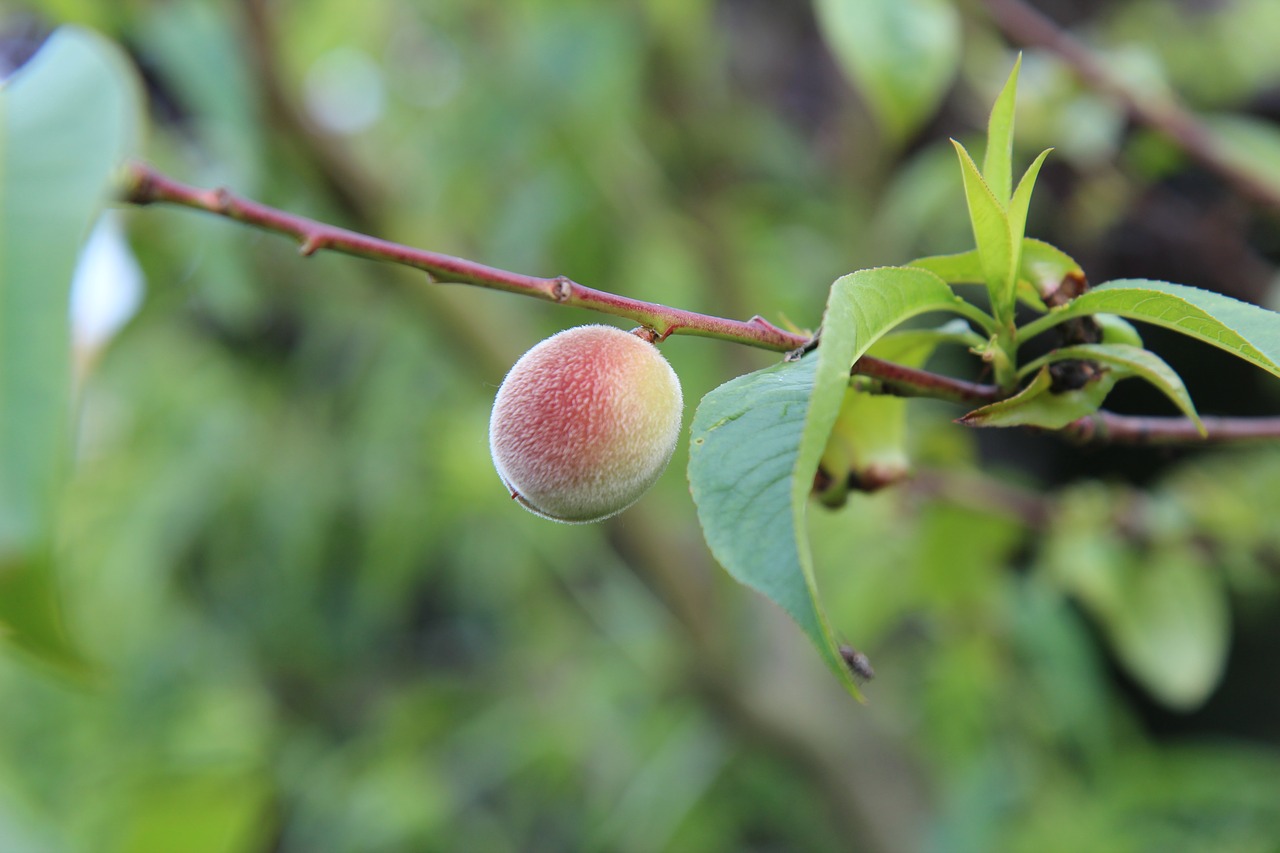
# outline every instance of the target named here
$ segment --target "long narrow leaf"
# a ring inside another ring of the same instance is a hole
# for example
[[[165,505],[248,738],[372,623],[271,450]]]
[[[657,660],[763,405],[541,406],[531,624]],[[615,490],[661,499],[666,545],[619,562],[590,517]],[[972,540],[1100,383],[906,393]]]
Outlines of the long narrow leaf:
[[[1006,210],[993,194],[968,153],[960,143],[953,141],[960,161],[966,197],[977,249],[993,312],[998,320],[1009,317],[1012,312],[1011,286],[1013,254],[1012,240]]]
[[[1280,314],[1212,292],[1186,286],[1151,280],[1116,280],[1094,288],[1062,307],[1020,329],[1020,339],[1025,340],[1067,319],[1101,313],[1112,314],[1169,328],[1229,352],[1280,377]]]
[[[1031,197],[1040,170],[1051,149],[1042,152],[1033,162],[1023,175],[1008,205],[1007,220],[1011,241],[1010,272],[1007,285],[1009,291],[1003,297],[1011,302],[1014,295],[1012,291],[1016,284],[1021,267],[1021,257],[1024,245],[1024,236]]]
[[[1012,184],[1012,150],[1017,84],[1022,58],[1020,53],[1012,70],[993,107],[988,124],[987,144],[984,156],[982,174],[996,199],[1003,205],[1008,205]]]
[[[1141,347],[1122,344],[1086,344],[1056,349],[1024,367],[1022,371],[1028,373],[1046,364],[1066,360],[1083,360],[1096,361],[1122,374],[1142,378],[1162,392],[1189,418],[1195,422],[1201,434],[1205,434],[1205,430],[1181,377],[1160,357]]]

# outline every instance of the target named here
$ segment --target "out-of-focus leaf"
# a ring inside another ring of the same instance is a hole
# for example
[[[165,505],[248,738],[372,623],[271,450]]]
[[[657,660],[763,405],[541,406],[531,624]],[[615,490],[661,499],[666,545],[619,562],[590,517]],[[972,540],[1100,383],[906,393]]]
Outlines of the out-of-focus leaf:
[[[818,496],[828,506],[842,506],[850,488],[873,490],[902,479],[909,472],[910,462],[906,445],[907,410],[908,400],[890,395],[869,393],[850,387],[846,391],[844,400],[820,462],[821,469],[832,481]],[[868,354],[908,367],[921,367],[939,346],[947,343],[973,347],[982,346],[985,342],[963,319],[956,319],[936,329],[912,329],[885,335],[870,348]]]
[[[69,289],[78,249],[107,194],[110,175],[132,142],[137,111],[135,86],[131,71],[117,49],[86,31],[70,28],[59,30],[0,92],[0,620],[8,625],[14,640],[32,652],[65,662],[73,656],[58,624],[48,546],[54,506],[67,464],[70,393]]]
[[[879,268],[846,275],[833,284],[823,322],[822,342],[816,353],[796,363],[785,363],[732,380],[702,398],[691,429],[689,479],[700,522],[711,551],[732,576],[774,601],[793,617],[855,696],[860,694],[842,659],[819,601],[809,544],[805,535],[805,512],[815,473],[842,404],[852,364],[883,334],[906,319],[928,311],[955,310],[960,302],[943,281],[925,271],[906,268]]]
[[[1052,391],[1053,380],[1047,367],[1042,367],[1032,382],[1014,396],[979,408],[958,419],[963,424],[976,427],[1036,426],[1047,429],[1060,429],[1073,421],[1097,411],[1119,377],[1111,369],[1089,382],[1082,388],[1056,393]]]
[[[1200,705],[1220,679],[1227,655],[1230,618],[1221,581],[1210,568],[1192,560],[1183,548],[1166,548],[1143,560],[1126,548],[1113,549],[1113,559],[1085,567],[1079,560],[1059,566],[1059,580],[1083,602],[1087,610],[1099,621],[1123,666],[1159,700],[1170,707],[1188,709]]]
[[[134,798],[135,807],[130,811],[132,819],[118,849],[127,853],[147,853],[164,850],[182,850],[188,853],[226,853],[261,848],[270,830],[266,812],[270,805],[271,787],[264,775],[237,769],[213,768],[199,773],[172,774],[140,787]]]
[[[1266,122],[1240,114],[1231,114],[1208,117],[1204,121],[1210,129],[1224,155],[1252,177],[1265,185],[1274,193],[1280,193],[1280,135],[1273,122]]]
[[[962,191],[962,179],[955,167],[954,152],[948,140],[935,140],[908,156],[886,177],[887,183],[879,195],[865,237],[865,245],[876,247],[877,255],[887,258],[905,258],[945,251],[967,243],[971,232],[967,219],[956,207],[955,200]]]
[[[1087,344],[1057,349],[1030,363],[1023,369],[1027,373],[1045,364],[1068,360],[1086,360],[1099,362],[1117,372],[1117,378],[1134,376],[1144,379],[1166,395],[1188,418],[1192,419],[1203,435],[1204,428],[1188,392],[1180,376],[1160,357],[1143,348],[1124,344]]]
[[[851,488],[872,491],[903,479],[909,472],[910,465],[906,447],[906,400],[848,388],[834,427],[820,461],[821,470],[830,478],[830,483],[819,494],[820,500],[829,507],[842,506]]]
[[[1099,313],[1108,313],[1165,327],[1225,350],[1280,377],[1280,314],[1209,291],[1160,281],[1127,279],[1109,282],[1092,289],[1065,306],[1028,324],[1020,330],[1020,338],[1025,340],[1067,319]]]
[[[816,0],[818,17],[824,36],[844,71],[864,97],[877,120],[892,138],[900,141],[916,130],[933,112],[955,75],[960,55],[960,28],[958,16],[948,0]]]
[[[1126,507],[1117,503],[1116,494],[1094,484],[1067,493],[1058,506],[1045,547],[1045,564],[1052,578],[1082,603],[1086,611],[1100,624],[1123,666],[1159,700],[1170,707],[1189,709],[1201,703],[1216,684],[1225,664],[1229,637],[1230,619],[1222,577],[1214,568],[1196,559],[1194,550],[1176,536],[1143,550],[1116,529],[1116,519]]]
[[[1221,581],[1209,567],[1192,560],[1186,548],[1171,548],[1129,568],[1119,609],[1103,614],[1112,643],[1125,667],[1165,704],[1176,708],[1192,708],[1201,704],[1220,679],[1227,657],[1230,617]]]
[[[1034,685],[1033,702],[1025,711],[1057,727],[1071,742],[1079,744],[1089,754],[1099,756],[1107,749],[1115,723],[1109,701],[1107,680],[1094,638],[1079,611],[1064,593],[1042,575],[1032,574],[1013,586],[1016,603],[1011,612],[1012,628],[1021,638],[1021,647],[1029,659],[1028,676]]]

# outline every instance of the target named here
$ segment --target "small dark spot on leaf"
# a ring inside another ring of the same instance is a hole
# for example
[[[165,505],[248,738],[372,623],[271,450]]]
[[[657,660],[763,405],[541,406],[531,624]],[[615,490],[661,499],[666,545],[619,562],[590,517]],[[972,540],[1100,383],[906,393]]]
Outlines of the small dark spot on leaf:
[[[863,681],[870,681],[875,678],[875,673],[866,655],[847,644],[840,644],[839,652],[846,665],[855,677]]]

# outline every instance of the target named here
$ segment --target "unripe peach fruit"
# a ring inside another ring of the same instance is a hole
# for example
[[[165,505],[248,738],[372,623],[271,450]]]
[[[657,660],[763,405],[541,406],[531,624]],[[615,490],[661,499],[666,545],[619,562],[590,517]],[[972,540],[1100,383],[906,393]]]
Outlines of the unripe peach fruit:
[[[650,342],[613,326],[591,325],[567,329],[539,343],[521,357],[509,371],[497,394],[490,422],[490,447],[496,470],[513,497],[533,513],[558,521],[580,523],[602,520],[630,506],[657,480],[671,457],[681,426],[682,396],[679,381],[668,362]]]

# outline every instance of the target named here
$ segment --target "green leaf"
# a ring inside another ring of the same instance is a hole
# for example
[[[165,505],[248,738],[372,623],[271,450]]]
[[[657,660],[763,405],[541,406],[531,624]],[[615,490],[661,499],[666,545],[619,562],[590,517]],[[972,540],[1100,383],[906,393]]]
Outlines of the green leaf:
[[[1033,238],[1024,238],[1022,242],[1020,267],[1018,279],[1018,295],[1021,300],[1041,311],[1047,310],[1042,298],[1054,292],[1068,279],[1077,279],[1083,283],[1085,275],[1073,258],[1050,244]],[[910,266],[929,270],[951,284],[956,285],[985,283],[985,275],[977,249],[960,253],[926,257],[910,262]]]
[[[1013,249],[1010,261],[1009,286],[1015,286],[1022,268],[1021,256],[1030,201],[1038,174],[1050,151],[1045,149],[1033,162],[1023,175],[1009,203],[1007,213],[1008,228]],[[1014,293],[1009,293],[1004,297],[1012,301]]]
[[[977,427],[997,427],[1034,426],[1046,429],[1060,429],[1080,418],[1096,412],[1118,379],[1114,371],[1107,371],[1081,388],[1057,393],[1052,391],[1053,380],[1047,367],[1042,367],[1032,382],[1014,396],[979,408],[957,420],[962,424]]]
[[[1004,207],[996,198],[978,171],[977,166],[963,146],[953,140],[960,161],[969,213],[980,263],[994,314],[998,320],[1011,316],[1013,308],[1012,299],[1012,265],[1014,257],[1008,218]]]
[[[960,57],[960,21],[949,0],[816,0],[816,11],[822,33],[845,74],[859,90],[877,122],[893,140],[904,140],[932,115],[955,75]]]
[[[818,497],[824,504],[834,507],[843,505],[847,499],[851,475],[858,487],[870,491],[901,480],[910,470],[910,461],[907,449],[907,399],[890,395],[870,393],[849,387],[819,464],[831,481]],[[961,318],[934,329],[914,329],[892,332],[879,339],[868,351],[869,355],[909,367],[922,367],[940,345],[957,344],[968,347],[980,347],[986,342]]]
[[[213,853],[260,848],[268,839],[273,789],[267,773],[242,768],[212,764],[195,772],[170,771],[135,784],[130,808],[126,812],[124,840],[118,849],[130,851],[184,850],[188,853]]]
[[[1131,502],[1095,484],[1066,493],[1055,510],[1043,554],[1048,575],[1079,601],[1101,627],[1123,666],[1158,699],[1170,707],[1189,709],[1201,703],[1217,683],[1225,666],[1230,632],[1230,613],[1221,573],[1198,558],[1199,551],[1177,533],[1170,539],[1153,530],[1154,541],[1141,545],[1119,529],[1119,519],[1133,510]]]
[[[1119,609],[1106,613],[1107,630],[1121,662],[1153,695],[1172,708],[1189,709],[1200,705],[1217,684],[1224,668],[1228,649],[1230,616],[1221,581],[1211,567],[1192,561],[1184,547],[1172,547],[1131,568],[1123,580],[1123,593]]]
[[[1122,344],[1139,347],[1144,347],[1143,340],[1135,327],[1123,318],[1108,314],[1098,314],[1093,316],[1094,321],[1098,324],[1102,332],[1102,344]]]
[[[975,249],[959,253],[926,257],[912,261],[909,266],[930,271],[950,284],[982,284],[986,280],[978,250]]]
[[[986,344],[986,340],[975,332],[965,320],[957,318],[934,328],[916,328],[899,330],[886,334],[869,349],[867,354],[900,364],[916,367],[923,366],[939,345],[951,344],[967,347],[979,347]]]
[[[941,339],[938,330],[919,330],[918,334],[905,333],[893,342],[883,341],[884,334],[908,318],[930,311],[955,310],[963,304],[943,281],[926,271],[909,268],[879,268],[848,274],[833,285],[823,322],[822,342],[818,350],[819,370],[815,378],[815,389],[805,428],[800,457],[797,464],[797,484],[806,475],[810,482],[835,428],[840,412],[847,404],[848,375],[852,364],[879,342],[883,357],[899,357],[906,363],[923,363]],[[900,411],[891,406],[881,410],[882,426],[891,431],[873,441],[883,450],[896,444],[900,436],[892,432],[900,427]],[[806,492],[797,492],[797,506],[803,508]],[[942,336],[964,333],[952,326]]]
[[[1003,206],[1007,206],[1010,198],[1012,183],[1012,172],[1011,167],[1017,83],[1022,57],[1020,53],[1013,68],[992,109],[988,124],[987,144],[984,156],[982,174],[996,199]]]
[[[1026,365],[1019,373],[1028,373],[1046,364],[1066,360],[1086,360],[1098,362],[1107,366],[1116,372],[1117,379],[1133,376],[1144,379],[1163,393],[1189,418],[1195,422],[1201,434],[1205,435],[1205,430],[1181,377],[1160,357],[1142,347],[1123,344],[1085,344],[1060,348]]]
[[[1078,282],[1082,288],[1086,278],[1083,270],[1073,258],[1051,244],[1032,238],[1023,238],[1022,245],[1019,278],[1020,295],[1029,303],[1038,303],[1038,310],[1046,310],[1043,300],[1056,292],[1068,281]],[[1034,300],[1028,299],[1027,288],[1035,296]]]
[[[1068,304],[1024,326],[1019,332],[1019,340],[1026,340],[1061,322],[1075,317],[1106,313],[1163,326],[1227,351],[1280,377],[1280,314],[1212,292],[1186,286],[1151,280],[1116,280],[1093,288]]]
[[[873,491],[901,480],[910,472],[910,461],[906,447],[906,399],[861,391],[851,387],[847,390],[834,426],[820,461],[821,470],[830,478],[829,484],[818,495],[824,505],[834,507],[844,506],[851,488]]]
[[[701,526],[711,552],[732,577],[770,599],[792,617],[831,663],[835,654],[834,642],[810,580],[793,501],[793,483],[818,361],[813,354],[796,363],[784,363],[731,380],[703,397],[692,423],[688,475]]]
[[[70,441],[71,378],[68,297],[78,250],[109,192],[109,180],[133,138],[137,112],[135,83],[125,59],[107,41],[82,30],[67,27],[56,32],[38,53],[0,91],[0,621],[7,623],[15,641],[34,652],[65,660],[69,654],[56,621],[53,578],[47,563],[55,503],[65,472]]]
[[[704,396],[691,427],[689,482],[704,534],[713,554],[734,578],[760,592],[790,613],[855,696],[859,695],[820,605],[809,544],[805,535],[805,514],[815,473],[843,401],[851,366],[883,334],[906,319],[928,311],[955,310],[962,304],[944,282],[926,271],[903,268],[862,270],[839,279],[831,289],[818,351],[795,363],[785,363],[734,379]]]

